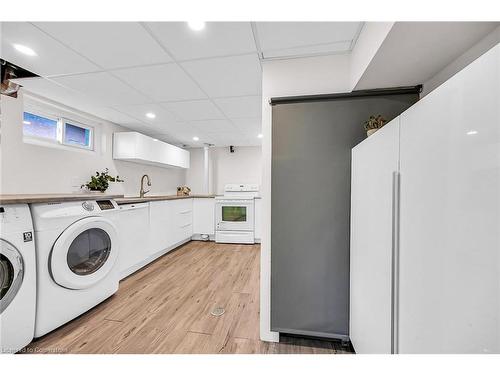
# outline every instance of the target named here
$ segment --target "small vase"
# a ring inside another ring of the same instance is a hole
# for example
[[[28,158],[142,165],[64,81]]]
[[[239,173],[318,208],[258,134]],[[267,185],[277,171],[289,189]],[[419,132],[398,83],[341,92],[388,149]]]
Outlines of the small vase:
[[[378,129],[371,129],[367,130],[367,137],[368,137],[375,133]]]

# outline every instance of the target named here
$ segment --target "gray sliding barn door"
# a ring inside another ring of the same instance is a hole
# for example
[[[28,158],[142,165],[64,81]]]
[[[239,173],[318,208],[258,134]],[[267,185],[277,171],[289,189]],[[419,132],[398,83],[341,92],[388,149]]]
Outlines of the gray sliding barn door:
[[[340,99],[336,100],[273,105],[272,114],[272,224],[271,255],[271,330],[279,332],[324,337],[348,338],[349,321],[349,252],[351,157],[351,148],[366,137],[362,124],[371,114],[382,114],[388,121],[397,116],[417,100],[418,94],[397,95]]]

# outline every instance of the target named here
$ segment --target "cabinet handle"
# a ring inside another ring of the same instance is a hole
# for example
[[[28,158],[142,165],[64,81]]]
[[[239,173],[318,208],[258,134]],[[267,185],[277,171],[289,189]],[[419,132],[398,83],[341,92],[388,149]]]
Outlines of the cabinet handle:
[[[181,226],[181,228],[183,228],[187,227],[191,225],[191,223],[188,223]]]
[[[391,353],[396,355],[399,351],[399,279],[400,231],[400,172],[393,172],[392,179],[392,243],[391,266]]]
[[[180,214],[184,214],[192,212],[190,211],[192,210],[187,210],[185,211],[181,211]]]

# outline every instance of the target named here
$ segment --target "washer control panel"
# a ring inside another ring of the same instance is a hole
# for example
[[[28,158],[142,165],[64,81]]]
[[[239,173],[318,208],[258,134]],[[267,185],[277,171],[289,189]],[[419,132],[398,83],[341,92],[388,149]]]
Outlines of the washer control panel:
[[[99,200],[101,201],[96,201],[96,202],[99,207],[101,211],[114,209],[116,207],[112,204],[114,203],[110,200]]]

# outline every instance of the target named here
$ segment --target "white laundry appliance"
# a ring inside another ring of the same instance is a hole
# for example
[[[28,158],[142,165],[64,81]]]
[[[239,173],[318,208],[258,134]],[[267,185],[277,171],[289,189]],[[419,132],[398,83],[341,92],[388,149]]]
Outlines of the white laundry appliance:
[[[215,212],[215,241],[219,243],[242,243],[251,244],[255,243],[255,199],[259,194],[259,186],[256,184],[226,184],[224,190],[224,195],[215,197]]]
[[[33,339],[35,319],[36,297],[36,271],[35,248],[33,237],[33,226],[30,212],[27,204],[0,205],[0,353],[15,353],[24,347]]]
[[[119,277],[117,269],[117,260],[120,249],[115,221],[119,208],[113,200],[95,200],[95,201],[36,204],[31,205],[35,236],[37,256],[37,280],[38,284],[37,307],[34,337],[40,337],[87,311],[112,295],[118,290]]]

